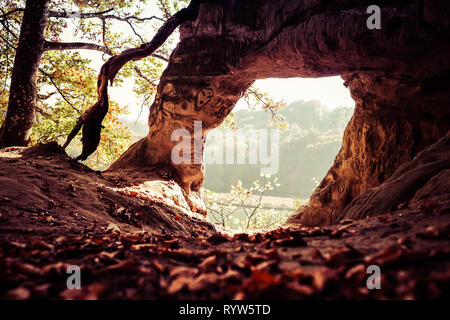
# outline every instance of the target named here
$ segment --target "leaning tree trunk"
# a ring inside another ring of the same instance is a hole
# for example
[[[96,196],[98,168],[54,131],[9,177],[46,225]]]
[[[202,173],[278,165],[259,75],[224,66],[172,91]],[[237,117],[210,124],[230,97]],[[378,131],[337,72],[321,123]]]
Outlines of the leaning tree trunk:
[[[49,0],[28,0],[26,3],[14,65],[12,73],[8,107],[6,117],[0,130],[0,148],[12,146],[27,146],[32,128],[35,111],[35,105],[37,96],[36,77],[39,67],[39,62],[44,51],[44,32],[46,25],[48,6]]]

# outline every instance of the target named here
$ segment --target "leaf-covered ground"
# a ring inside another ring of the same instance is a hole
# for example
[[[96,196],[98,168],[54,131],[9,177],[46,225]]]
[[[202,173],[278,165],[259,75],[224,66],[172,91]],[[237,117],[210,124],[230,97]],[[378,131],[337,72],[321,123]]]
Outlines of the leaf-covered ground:
[[[224,299],[248,299],[383,298],[449,298],[450,287],[450,208],[436,207],[409,208],[407,204],[382,216],[359,221],[343,221],[340,225],[323,228],[294,228],[274,230],[268,233],[227,235],[219,233],[210,224],[198,217],[192,217],[157,200],[131,196],[110,188],[115,182],[78,164],[56,149],[47,155],[40,152],[23,153],[19,156],[11,156],[11,151],[0,154],[0,299],[50,298],[61,299]],[[381,290],[368,290],[366,286],[367,274],[366,267],[375,264],[381,267]],[[68,265],[78,265],[81,269],[81,290],[69,290],[66,285]]]

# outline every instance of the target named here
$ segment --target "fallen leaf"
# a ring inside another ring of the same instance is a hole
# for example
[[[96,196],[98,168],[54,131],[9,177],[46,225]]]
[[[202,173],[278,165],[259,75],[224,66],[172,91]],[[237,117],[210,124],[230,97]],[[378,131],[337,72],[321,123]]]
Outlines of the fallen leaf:
[[[434,226],[430,226],[425,229],[426,230],[416,233],[417,237],[424,239],[432,239],[439,240],[439,239],[443,240],[450,239],[450,224],[447,224],[449,225],[439,228],[438,228]]]
[[[5,296],[5,299],[16,300],[25,300],[30,298],[31,296],[31,291],[25,287],[24,286],[20,286],[15,289],[11,290],[8,291]]]
[[[279,283],[278,279],[271,274],[265,271],[255,270],[252,273],[252,280],[253,282],[256,286],[258,290],[264,290],[270,286],[275,285]]]
[[[163,273],[165,269],[165,267],[157,260],[153,260],[153,262],[152,263],[156,270],[157,270],[161,273]]]
[[[211,285],[218,284],[220,277],[215,273],[203,273],[191,281],[187,284],[188,289],[192,291],[197,291],[202,289],[209,288]]]
[[[131,246],[131,249],[137,251],[144,249],[154,249],[158,247],[156,244],[146,243],[142,244],[135,244]]]
[[[403,255],[404,251],[402,246],[397,245],[393,245],[391,246],[386,248],[379,251],[373,255],[368,257],[367,256],[365,260],[369,264],[383,265],[388,263],[393,262],[398,259]]]
[[[109,271],[119,270],[130,271],[134,271],[138,270],[138,265],[133,261],[129,259],[125,260],[124,260],[116,264],[108,266],[98,271],[98,273],[101,273]]]
[[[207,239],[210,243],[214,245],[219,244],[230,241],[231,239],[231,238],[223,234],[219,233],[216,233],[212,235],[212,236]]]
[[[313,295],[314,291],[313,288],[309,287],[310,286],[300,284],[296,282],[292,282],[294,283],[288,283],[286,287],[296,292],[301,295],[305,296],[309,296]]]
[[[277,261],[275,260],[267,260],[269,261],[265,261],[258,264],[254,267],[251,269],[256,270],[262,271],[268,269],[269,269],[277,263]]]
[[[100,259],[108,261],[115,261],[116,256],[119,254],[119,251],[109,252],[103,251],[99,253],[98,256]]]
[[[167,289],[167,293],[171,295],[172,295],[180,291],[185,287],[189,285],[193,280],[192,278],[183,276],[180,276],[171,281],[171,282]]]
[[[202,268],[206,269],[211,267],[216,264],[217,260],[217,258],[215,254],[204,259],[199,265],[200,268]]]
[[[41,269],[33,265],[28,263],[24,263],[19,261],[12,261],[11,266],[13,269],[22,273],[30,275],[41,275]]]
[[[391,215],[380,215],[382,216],[378,216],[377,219],[381,222],[386,223],[390,223],[394,221],[394,217]]]
[[[63,299],[70,300],[98,300],[103,292],[105,292],[106,288],[103,284],[95,283],[85,287],[84,287],[78,290],[68,289],[64,290],[60,295]]]
[[[304,238],[298,237],[293,237],[291,236],[290,238],[284,239],[275,240],[275,244],[280,246],[287,247],[302,247],[307,246],[307,244],[305,240],[302,239]]]
[[[364,264],[358,264],[352,267],[353,268],[348,269],[345,275],[345,279],[349,279],[356,278],[361,280],[365,278],[367,278],[366,268]]]
[[[47,275],[53,273],[57,275],[61,275],[66,274],[67,270],[67,269],[70,265],[70,264],[62,262],[58,262],[56,263],[50,264],[43,267],[42,270],[42,275]]]
[[[332,269],[325,267],[324,267],[312,273],[313,281],[313,283],[315,287],[318,291],[321,291],[332,282],[338,282],[339,280],[337,276],[337,273]]]
[[[69,239],[65,236],[61,236],[55,239],[55,241],[56,243],[61,245],[62,244],[67,242],[68,240]]]
[[[189,277],[193,277],[198,274],[199,270],[195,268],[180,266],[176,266],[178,267],[175,267],[170,271],[169,276],[170,278],[174,278],[180,276]]]

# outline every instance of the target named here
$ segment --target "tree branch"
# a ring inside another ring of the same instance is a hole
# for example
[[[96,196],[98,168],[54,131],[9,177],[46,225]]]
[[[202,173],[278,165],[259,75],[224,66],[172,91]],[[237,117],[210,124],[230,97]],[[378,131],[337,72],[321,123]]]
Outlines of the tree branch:
[[[151,85],[155,87],[158,85],[153,81],[143,74],[143,73],[140,69],[139,67],[135,66],[134,69],[139,77],[146,81],[147,82]]]
[[[161,55],[157,54],[153,54],[150,56],[157,58],[166,62],[169,62],[169,59]]]
[[[21,8],[17,8],[15,9],[14,9],[1,15],[0,14],[0,19],[4,19],[8,16],[16,12],[22,12],[26,9]]]
[[[112,83],[117,74],[126,63],[132,60],[138,60],[152,55],[167,39],[175,30],[177,27],[183,23],[197,19],[200,5],[205,0],[191,0],[189,6],[181,10],[168,19],[158,31],[151,41],[136,48],[125,50],[120,55],[112,57],[102,66],[99,74],[97,83],[98,101],[81,116],[77,124],[70,134],[64,146],[64,149],[83,126],[83,149],[81,154],[76,160],[84,160],[96,150],[100,141],[101,131],[101,124],[108,111],[109,106],[108,95],[108,82]]]
[[[126,22],[130,20],[135,20],[141,22],[149,21],[154,19],[164,21],[164,19],[154,16],[142,18],[135,16],[127,16],[123,17],[116,15],[106,14],[114,9],[110,9],[105,11],[99,12],[88,13],[74,12],[70,12],[62,11],[64,12],[54,11],[49,11],[49,17],[58,18],[63,18],[67,19],[72,18],[89,19],[93,18],[108,19],[112,19],[121,21]]]
[[[141,22],[149,21],[155,19],[164,22],[165,20],[156,16],[142,18],[135,16],[127,16],[123,17],[116,15],[107,14],[115,9],[111,8],[110,9],[103,11],[98,12],[84,13],[73,11],[74,12],[62,11],[54,11],[50,10],[47,17],[68,19],[73,18],[88,19],[95,18],[108,19],[112,19],[127,22],[130,20],[135,20]],[[26,9],[22,8],[17,8],[10,11],[0,15],[0,19],[4,19],[10,15],[16,12],[22,12]]]
[[[38,94],[37,96],[39,100],[45,100],[49,99],[49,98],[57,93],[57,91],[52,91],[54,92],[51,92],[47,94],[43,95],[45,94]]]
[[[81,111],[72,104],[65,96],[61,89],[57,86],[52,77],[48,73],[41,69],[38,70],[47,77],[48,77],[50,81],[55,88],[61,96],[66,102],[67,103],[75,110],[80,114],[81,114]]]
[[[49,17],[60,18],[71,18],[75,17],[86,18],[96,18],[104,15],[114,10],[115,9],[111,8],[104,11],[87,13],[82,13],[74,11],[73,12],[61,11],[54,11],[50,10],[48,14]]]
[[[45,51],[52,50],[61,50],[82,49],[93,50],[105,53],[111,56],[113,55],[111,49],[106,46],[107,45],[103,46],[95,44],[81,42],[61,43],[55,42],[45,41],[44,48]],[[0,22],[11,35],[17,39],[18,39],[18,36],[6,26],[2,20]],[[152,54],[152,56],[168,63],[169,59],[161,55],[156,54]],[[138,36],[142,42],[143,41],[142,37],[137,33],[132,25],[132,23],[128,20],[124,20],[129,24],[136,36]],[[152,19],[157,17],[144,18],[128,17],[130,19],[134,19],[143,21]],[[97,15],[101,16],[102,13],[108,12],[113,9],[110,9],[105,11],[96,13],[89,13],[85,15]],[[57,13],[60,14],[66,14],[68,13],[62,12]],[[4,16],[12,13],[12,12],[5,14]],[[17,11],[24,10],[22,9],[17,9]],[[127,19],[127,18],[120,18],[123,19]],[[104,37],[105,32],[102,36]],[[103,22],[105,20],[102,18]]]
[[[44,43],[44,51],[55,50],[60,50],[83,49],[99,51],[107,54],[111,56],[113,55],[111,50],[105,46],[90,43],[78,42],[52,42],[46,40]],[[9,33],[17,39],[17,35],[12,32],[1,20],[0,22],[5,28]]]
[[[8,46],[14,50],[16,50],[16,47],[12,44],[6,39],[1,35],[0,36],[0,37]]]
[[[7,21],[0,21],[0,22],[9,34],[10,33],[14,38],[18,39],[18,36],[11,30],[6,22]]]
[[[44,45],[44,49],[45,51],[52,50],[62,50],[83,49],[99,51],[107,54],[112,56],[113,55],[110,49],[104,46],[99,45],[90,43],[78,42],[61,42],[63,43],[46,41]]]

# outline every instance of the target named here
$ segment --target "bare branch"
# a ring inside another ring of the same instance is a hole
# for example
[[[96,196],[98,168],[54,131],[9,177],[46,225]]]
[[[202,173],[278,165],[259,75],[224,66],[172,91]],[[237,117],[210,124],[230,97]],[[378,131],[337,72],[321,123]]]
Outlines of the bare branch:
[[[135,20],[141,22],[150,21],[156,19],[154,20],[158,20],[164,22],[165,20],[156,16],[154,16],[142,18],[134,16],[129,16],[123,17],[112,15],[104,15],[106,16],[102,16],[106,19],[111,19],[127,22],[130,20]]]
[[[150,56],[157,58],[166,62],[169,62],[169,58],[167,58],[161,55],[157,54],[153,54]]]
[[[8,23],[4,23],[7,21],[0,21],[0,22],[9,34],[10,33],[14,38],[18,39],[18,36],[11,30],[7,24]]]
[[[0,19],[4,19],[10,15],[16,12],[22,12],[26,9],[21,8],[17,8],[15,9],[14,9],[1,15],[0,18]]]
[[[2,36],[0,34],[0,37],[8,46],[14,50],[16,50],[16,47],[12,44],[6,39]]]
[[[60,18],[72,18],[76,17],[85,18],[96,18],[104,15],[114,10],[115,9],[111,8],[104,11],[87,13],[82,13],[74,11],[70,12],[64,11],[52,11],[50,10],[48,15],[49,17]]]
[[[141,22],[149,21],[155,19],[160,21],[164,21],[164,19],[154,16],[142,18],[135,16],[127,16],[123,17],[118,15],[105,14],[113,10],[114,9],[110,9],[105,11],[99,12],[88,13],[72,12],[67,12],[49,11],[49,17],[60,18],[72,18],[89,19],[94,18],[105,19],[109,19],[121,21],[126,22],[130,20],[135,20]]]
[[[138,68],[140,67],[135,66],[134,69],[140,78],[144,79],[147,82],[153,86],[156,87],[157,85],[156,83],[143,74],[143,72]]]
[[[44,94],[38,94],[37,96],[39,100],[46,100],[48,99],[57,93],[57,91],[52,91],[54,92],[51,92],[47,94],[43,95]]]
[[[61,43],[57,42],[45,41],[44,46],[44,51],[53,50],[59,50],[64,51],[62,50],[82,49],[93,50],[102,52],[112,56],[113,54],[111,50],[105,46],[90,43],[78,42],[71,42]],[[1,20],[0,22],[11,35],[17,39],[17,35],[12,32]],[[10,44],[9,44],[12,48],[17,49]]]
[[[62,50],[83,49],[99,51],[107,54],[112,56],[112,53],[110,49],[105,46],[90,43],[78,42],[61,42],[63,43],[46,41],[44,45],[44,49],[45,51],[52,50]]]
[[[134,27],[132,22],[128,21],[127,22],[127,23],[130,27],[134,34],[140,39],[141,43],[144,43],[145,42],[141,35],[136,31]]]
[[[68,104],[75,110],[80,114],[81,114],[81,111],[77,108],[67,99],[62,91],[57,85],[54,81],[52,77],[46,72],[41,69],[38,70],[47,77],[48,77],[50,81],[55,88],[61,96],[66,102]]]

